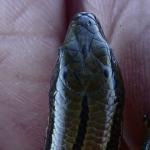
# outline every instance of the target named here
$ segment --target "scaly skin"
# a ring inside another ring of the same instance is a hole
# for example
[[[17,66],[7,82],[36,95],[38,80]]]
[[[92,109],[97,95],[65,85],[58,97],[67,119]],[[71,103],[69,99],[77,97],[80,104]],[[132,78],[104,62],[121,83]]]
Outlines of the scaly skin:
[[[59,51],[59,55],[51,85],[50,96],[50,112],[49,125],[47,133],[46,150],[114,150],[118,150],[121,131],[122,116],[124,99],[124,90],[122,80],[119,69],[112,53],[111,49],[108,45],[101,27],[94,15],[90,13],[83,12],[74,16],[69,28],[64,42]]]
[[[147,133],[144,141],[144,144],[143,144],[141,149],[144,150],[150,150],[150,120],[147,114],[144,115],[144,121],[145,119],[144,123],[145,121],[145,125],[147,129]]]

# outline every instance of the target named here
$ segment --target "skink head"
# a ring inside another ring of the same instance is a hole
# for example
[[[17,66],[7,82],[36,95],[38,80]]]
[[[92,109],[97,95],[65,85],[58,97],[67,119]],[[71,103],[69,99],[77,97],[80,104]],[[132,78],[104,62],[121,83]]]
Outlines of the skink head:
[[[65,58],[66,62],[67,60],[66,64],[70,64],[74,63],[75,64],[74,66],[76,67],[78,63],[78,65],[81,71],[83,67],[84,66],[80,66],[85,64],[90,66],[92,69],[92,64],[94,64],[94,60],[95,62],[93,55],[99,59],[100,59],[101,62],[105,64],[110,63],[110,61],[108,57],[104,58],[104,56],[109,56],[109,48],[104,36],[104,34],[100,25],[96,18],[93,14],[85,12],[81,12],[83,13],[79,13],[74,16],[71,23],[70,23],[68,31],[63,45],[61,49]]]

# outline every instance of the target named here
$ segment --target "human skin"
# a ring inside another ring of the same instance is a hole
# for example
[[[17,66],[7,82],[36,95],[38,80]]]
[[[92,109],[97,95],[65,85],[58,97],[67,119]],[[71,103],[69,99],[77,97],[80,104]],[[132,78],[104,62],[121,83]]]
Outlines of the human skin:
[[[77,0],[68,1],[60,0],[51,1],[49,0],[1,0],[0,11],[0,95],[0,150],[41,150],[44,146],[45,130],[47,125],[48,111],[48,97],[49,83],[57,56],[57,50],[64,38],[69,21],[74,13],[81,11],[86,11],[94,13],[100,21],[106,36],[113,49],[120,66],[125,84],[126,96],[126,102],[124,114],[123,131],[124,144],[131,150],[139,150],[144,138],[145,130],[143,119],[144,114],[147,113],[150,108],[150,81],[149,77],[150,71],[150,50],[150,18],[149,20],[150,13],[149,9],[150,5],[150,1],[132,0],[133,1],[125,0],[111,0],[113,1],[105,0]]]

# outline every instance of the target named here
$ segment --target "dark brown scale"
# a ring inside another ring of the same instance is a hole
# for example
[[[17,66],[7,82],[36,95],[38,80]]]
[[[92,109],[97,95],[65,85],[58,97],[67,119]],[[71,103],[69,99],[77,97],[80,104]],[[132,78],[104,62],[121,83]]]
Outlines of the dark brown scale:
[[[50,110],[49,125],[47,133],[46,147],[45,150],[114,150],[118,150],[121,135],[123,107],[124,101],[124,90],[119,68],[115,60],[111,49],[108,45],[101,27],[94,15],[90,13],[83,12],[74,16],[67,33],[65,41],[60,49],[57,63],[55,68],[55,72],[52,81],[50,93]]]

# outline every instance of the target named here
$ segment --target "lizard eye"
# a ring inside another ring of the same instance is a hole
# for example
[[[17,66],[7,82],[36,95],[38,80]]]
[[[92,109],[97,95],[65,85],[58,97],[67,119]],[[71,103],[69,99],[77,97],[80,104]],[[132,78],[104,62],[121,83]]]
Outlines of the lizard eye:
[[[89,20],[87,24],[89,27],[91,25],[91,21]]]

